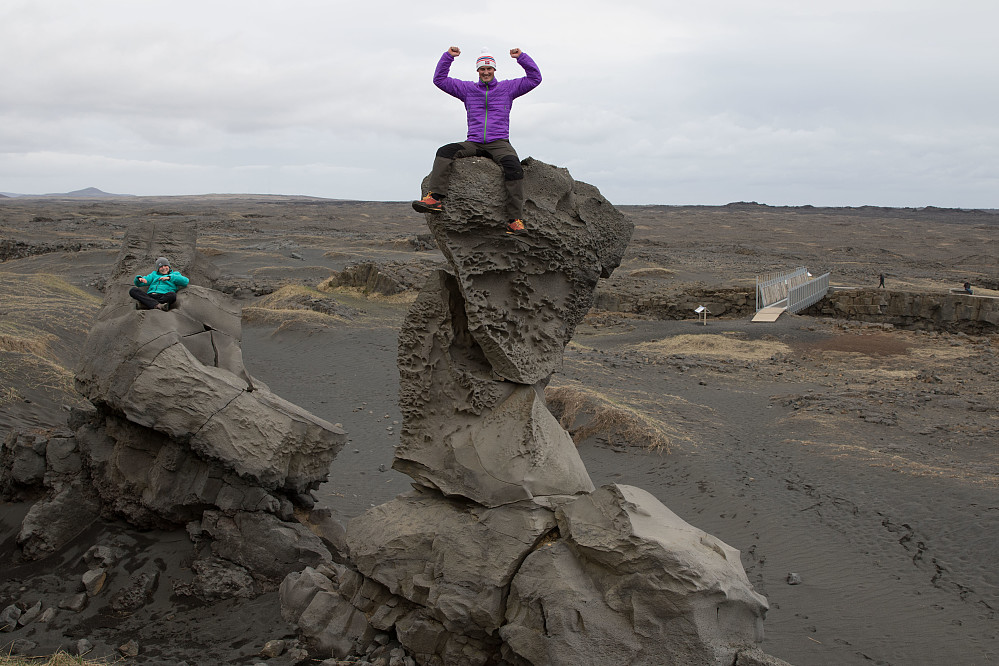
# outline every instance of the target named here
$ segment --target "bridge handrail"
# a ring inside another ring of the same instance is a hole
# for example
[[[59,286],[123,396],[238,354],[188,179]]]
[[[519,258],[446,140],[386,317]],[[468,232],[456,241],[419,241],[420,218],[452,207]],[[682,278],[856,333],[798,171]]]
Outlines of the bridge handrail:
[[[809,276],[806,266],[787,271],[775,271],[756,276],[756,311],[774,304],[787,298],[791,289],[809,281]]]
[[[821,300],[828,293],[829,285],[830,273],[826,273],[809,281],[791,288],[788,297],[788,302],[787,311],[792,314],[800,311]]]

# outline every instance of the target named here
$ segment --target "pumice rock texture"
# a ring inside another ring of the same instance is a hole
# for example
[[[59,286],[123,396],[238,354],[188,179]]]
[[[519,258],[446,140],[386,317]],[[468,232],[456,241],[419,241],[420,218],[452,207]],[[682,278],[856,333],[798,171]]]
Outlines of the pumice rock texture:
[[[615,484],[595,490],[571,439],[546,407],[541,391],[562,362],[563,349],[591,305],[597,280],[617,267],[631,234],[631,225],[593,187],[573,181],[567,171],[529,159],[525,161],[527,233],[513,237],[505,233],[503,176],[491,161],[473,158],[455,161],[444,214],[426,216],[429,225],[450,266],[432,274],[410,310],[399,336],[400,402],[404,423],[393,467],[415,479],[413,490],[350,521],[345,534],[349,560],[288,575],[281,587],[283,616],[296,624],[308,640],[340,657],[378,632],[392,632],[419,664],[680,664],[732,666],[742,650],[752,650],[761,639],[766,600],[752,590],[736,550],[684,522],[648,492]]]
[[[427,215],[429,227],[459,282],[470,331],[497,375],[514,382],[533,385],[561,367],[563,349],[591,305],[598,278],[608,277],[620,263],[634,226],[592,186],[573,180],[568,171],[529,158],[523,162],[527,194],[525,208],[527,232],[515,236],[507,235],[502,203],[506,197],[496,164],[482,157],[455,161],[443,215]]]
[[[503,202],[506,195],[496,165],[487,159],[472,158],[455,161],[444,214],[427,215],[428,224],[450,267],[431,275],[403,325],[399,342],[400,404],[404,416],[403,431],[393,466],[419,483],[490,506],[548,495],[569,495],[594,489],[570,437],[550,414],[540,393],[553,372],[561,367],[564,347],[591,306],[598,278],[609,276],[620,262],[632,232],[632,224],[591,186],[574,181],[567,171],[529,158],[524,164],[528,232],[515,236],[506,233]]]
[[[464,496],[488,507],[529,499],[539,495],[559,495],[590,491],[593,487],[572,440],[547,409],[538,387],[504,380],[496,376],[485,354],[468,329],[459,282],[450,273],[439,271],[434,273],[412,306],[399,338],[400,404],[403,414],[403,427],[393,466],[427,487],[435,488],[446,494]]]

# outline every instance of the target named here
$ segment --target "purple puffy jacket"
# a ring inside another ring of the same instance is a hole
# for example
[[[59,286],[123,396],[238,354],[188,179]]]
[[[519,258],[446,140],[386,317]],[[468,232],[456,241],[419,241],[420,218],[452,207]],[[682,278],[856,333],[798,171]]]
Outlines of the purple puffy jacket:
[[[523,67],[527,75],[521,78],[509,80],[493,80],[488,86],[480,81],[465,81],[448,77],[449,70],[455,58],[445,51],[437,65],[433,80],[434,84],[443,91],[463,101],[466,108],[468,129],[467,140],[479,143],[485,143],[509,138],[509,115],[514,99],[529,92],[540,84],[542,80],[540,71],[535,63],[527,54],[522,52],[517,58],[517,62]]]

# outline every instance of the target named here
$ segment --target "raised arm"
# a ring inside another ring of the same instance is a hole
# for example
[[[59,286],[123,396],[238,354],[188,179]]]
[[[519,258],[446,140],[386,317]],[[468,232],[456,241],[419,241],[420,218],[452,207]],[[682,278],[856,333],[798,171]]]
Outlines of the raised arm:
[[[518,48],[513,48],[510,52],[511,57],[515,59],[525,70],[526,76],[516,80],[517,86],[515,90],[514,97],[523,95],[540,85],[542,78],[540,70],[531,57]]]
[[[448,76],[451,65],[456,57],[460,54],[460,48],[453,46],[443,53],[436,67],[433,79],[434,85],[443,91],[455,97],[464,101],[465,97],[463,86],[464,82]]]

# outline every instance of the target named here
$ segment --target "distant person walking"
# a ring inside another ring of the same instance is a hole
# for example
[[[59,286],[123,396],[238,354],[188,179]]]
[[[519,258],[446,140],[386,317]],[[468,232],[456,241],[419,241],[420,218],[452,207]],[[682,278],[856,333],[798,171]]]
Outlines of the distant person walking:
[[[879,288],[885,288],[885,277],[886,277],[884,273],[879,274]]]
[[[963,288],[964,292],[970,295],[973,295],[973,290],[972,290],[970,282],[964,282],[963,284]]]
[[[129,292],[130,296],[137,301],[139,309],[156,309],[167,311],[177,298],[177,291],[189,285],[189,278],[184,276],[178,271],[172,271],[169,262],[165,257],[159,257],[156,261],[156,267],[153,272],[145,276],[136,275],[133,281],[135,285]],[[148,287],[145,291],[140,286]]]
[[[508,196],[507,209],[508,218],[507,233],[524,232],[523,210],[524,200],[523,180],[524,174],[518,155],[509,141],[510,113],[514,99],[536,88],[542,81],[540,70],[532,59],[518,48],[511,49],[510,54],[525,71],[526,77],[500,81],[495,78],[496,60],[484,47],[476,62],[478,81],[466,81],[448,77],[451,65],[461,52],[458,47],[452,46],[440,57],[432,80],[438,88],[464,102],[467,115],[467,136],[464,142],[447,144],[438,149],[433,165],[426,195],[421,200],[411,203],[417,212],[442,213],[447,194],[450,168],[454,159],[466,157],[488,156],[502,168]]]

